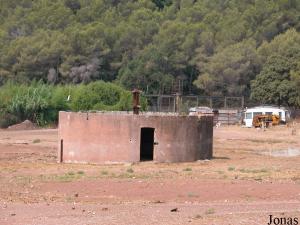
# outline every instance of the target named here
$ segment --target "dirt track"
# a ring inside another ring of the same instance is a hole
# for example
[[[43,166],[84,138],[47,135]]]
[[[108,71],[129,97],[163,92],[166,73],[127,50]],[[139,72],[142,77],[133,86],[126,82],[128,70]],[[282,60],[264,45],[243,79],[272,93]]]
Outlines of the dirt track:
[[[264,131],[237,127],[222,127],[214,131],[214,159],[210,161],[201,161],[192,163],[172,164],[161,164],[150,162],[136,164],[108,165],[90,165],[56,164],[57,130],[13,131],[0,131],[0,224],[183,224],[268,224],[269,213],[279,217],[300,217],[300,156],[294,157],[277,157],[269,156],[278,150],[293,149],[300,149],[300,125],[294,127],[281,126]],[[170,211],[177,208],[174,213]]]

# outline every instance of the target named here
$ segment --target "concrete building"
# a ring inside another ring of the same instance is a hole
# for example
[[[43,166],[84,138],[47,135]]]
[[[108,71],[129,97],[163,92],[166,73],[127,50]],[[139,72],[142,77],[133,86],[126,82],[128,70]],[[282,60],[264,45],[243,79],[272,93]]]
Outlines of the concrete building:
[[[159,162],[186,162],[212,158],[213,132],[213,116],[180,116],[177,114],[153,113],[144,113],[137,115],[125,112],[97,112],[93,113],[89,112],[59,112],[59,139],[58,158],[60,162],[73,163],[104,163],[137,162],[147,160],[153,160]]]

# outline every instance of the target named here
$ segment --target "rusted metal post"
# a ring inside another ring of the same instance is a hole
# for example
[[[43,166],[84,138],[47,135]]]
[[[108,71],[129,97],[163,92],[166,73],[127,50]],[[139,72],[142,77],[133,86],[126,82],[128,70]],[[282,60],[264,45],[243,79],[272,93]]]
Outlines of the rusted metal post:
[[[59,162],[62,163],[63,163],[63,139],[61,139],[60,146],[60,153]]]
[[[138,89],[134,89],[132,92],[133,96],[133,113],[137,115],[139,114],[140,106],[140,91]]]

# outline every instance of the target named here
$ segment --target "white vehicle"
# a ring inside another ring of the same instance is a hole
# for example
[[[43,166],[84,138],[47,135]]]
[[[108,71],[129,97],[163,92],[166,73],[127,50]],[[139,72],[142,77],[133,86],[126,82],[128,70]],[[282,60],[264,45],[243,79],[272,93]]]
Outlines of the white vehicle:
[[[204,107],[194,107],[189,109],[189,115],[191,115],[192,117],[192,115],[207,114],[213,114],[213,109],[209,108],[210,107],[206,107],[202,106]]]
[[[250,108],[246,109],[244,113],[243,122],[244,122],[246,127],[252,127],[252,124],[254,116],[259,115],[278,115],[280,119],[280,122],[285,123],[290,119],[290,112],[286,109],[283,107],[280,108],[272,106],[257,106],[259,107]]]

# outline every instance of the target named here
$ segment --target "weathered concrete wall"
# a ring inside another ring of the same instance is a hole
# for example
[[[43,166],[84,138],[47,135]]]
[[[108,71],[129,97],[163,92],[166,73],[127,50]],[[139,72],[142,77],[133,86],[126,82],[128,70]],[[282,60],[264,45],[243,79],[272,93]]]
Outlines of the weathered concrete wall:
[[[154,146],[154,161],[161,162],[183,162],[194,161],[200,159],[208,159],[212,158],[213,117],[209,116],[199,118],[195,116],[182,116],[163,114],[148,114],[134,115],[127,113],[104,113],[102,112],[94,113],[59,112],[59,142],[58,155],[61,160],[61,148],[63,153],[62,158],[62,162],[97,163],[122,162],[136,162],[140,161],[140,144],[141,128],[146,127],[155,128],[154,141],[158,144]]]

